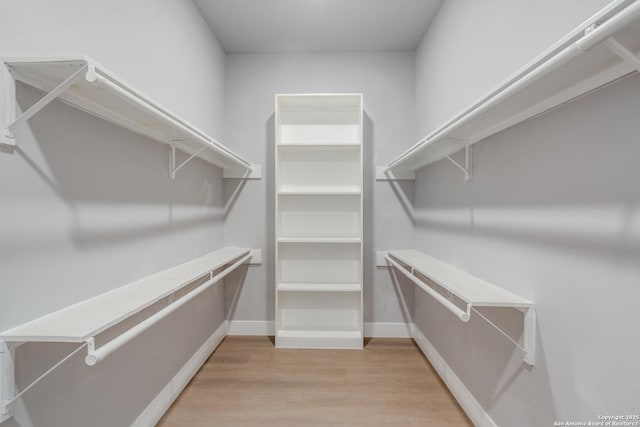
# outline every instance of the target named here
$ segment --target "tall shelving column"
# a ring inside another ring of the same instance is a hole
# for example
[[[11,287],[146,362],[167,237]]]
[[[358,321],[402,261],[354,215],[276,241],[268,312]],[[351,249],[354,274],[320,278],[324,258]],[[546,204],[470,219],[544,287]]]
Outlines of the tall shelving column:
[[[322,348],[361,349],[363,345],[363,191],[363,157],[362,94],[278,94],[276,98],[275,154],[276,182],[276,348]]]

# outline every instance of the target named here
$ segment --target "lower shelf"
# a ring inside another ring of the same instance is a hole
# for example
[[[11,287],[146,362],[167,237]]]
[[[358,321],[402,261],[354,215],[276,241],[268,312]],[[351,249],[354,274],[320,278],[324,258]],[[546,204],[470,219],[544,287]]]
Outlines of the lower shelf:
[[[363,338],[360,331],[321,331],[299,330],[279,330],[276,336],[276,347],[281,348],[297,348],[320,349],[363,349]]]
[[[277,287],[278,291],[290,291],[313,292],[361,292],[361,286],[357,283],[353,284],[347,283],[281,283]]]

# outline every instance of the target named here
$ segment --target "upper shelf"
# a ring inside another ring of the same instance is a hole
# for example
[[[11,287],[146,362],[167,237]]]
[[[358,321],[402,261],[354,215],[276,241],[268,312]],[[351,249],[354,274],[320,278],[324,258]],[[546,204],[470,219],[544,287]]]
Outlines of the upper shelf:
[[[15,328],[0,333],[0,339],[6,342],[83,342],[141,311],[164,298],[180,290],[185,286],[200,278],[208,277],[209,273],[250,253],[250,249],[228,247],[210,253],[201,257],[92,298],[39,318]]]
[[[640,58],[635,54],[640,48],[640,0],[619,0],[613,2],[561,39],[532,61],[479,100],[449,120],[382,168],[386,171],[413,171],[444,158],[466,147],[523,121],[543,113],[616,80],[640,70]]]
[[[141,93],[89,57],[84,56],[64,58],[4,58],[3,62],[13,80],[22,82],[47,93],[43,99],[34,105],[35,111],[28,110],[19,117],[15,118],[15,108],[7,103],[10,114],[5,113],[5,134],[2,143],[13,146],[13,133],[17,127],[50,101],[57,98],[74,107],[140,134],[170,145],[193,156],[201,158],[212,164],[226,169],[235,171],[236,175],[249,175],[254,167],[246,160],[203,132]],[[4,79],[8,83],[14,83],[9,79]],[[5,96],[11,96],[10,89]]]

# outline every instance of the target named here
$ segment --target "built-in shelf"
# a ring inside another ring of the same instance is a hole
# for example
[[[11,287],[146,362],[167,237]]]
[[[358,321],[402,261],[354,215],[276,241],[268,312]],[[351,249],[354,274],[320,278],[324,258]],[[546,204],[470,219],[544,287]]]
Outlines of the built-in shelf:
[[[363,211],[362,186],[363,167],[362,158],[362,94],[286,94],[276,95],[275,134],[276,195],[275,199],[276,239],[276,347],[323,348],[363,348],[362,259]]]
[[[468,304],[477,307],[505,307],[526,308],[534,306],[532,302],[515,294],[485,281],[436,259],[414,250],[403,250],[399,251],[390,251],[389,256],[411,267],[414,273],[418,272],[435,282],[449,292]]]
[[[276,339],[279,343],[279,347],[284,348],[329,348],[358,349],[362,348],[362,343],[363,337],[361,331],[317,330],[279,330],[276,335]]]
[[[533,366],[535,357],[535,306],[533,302],[436,259],[414,250],[394,250],[384,254],[387,264],[394,267],[458,317],[465,322],[470,319],[471,311],[476,307],[506,307],[518,309],[524,312],[524,340],[525,361]],[[461,301],[464,309],[453,301],[452,296]]]
[[[287,185],[289,186],[284,186],[276,193],[279,195],[348,195],[360,195],[361,191],[359,187],[355,186],[342,186],[338,185],[334,186],[297,186]]]
[[[356,237],[282,237],[277,239],[277,243],[348,243],[357,244],[361,243],[361,239]]]
[[[87,352],[85,362],[92,367],[161,320],[203,293],[241,265],[249,262],[253,256],[260,256],[257,252],[250,249],[227,247],[105,293],[75,304],[0,333],[0,419],[5,420],[11,416],[13,402],[55,368],[85,347]],[[73,352],[19,393],[15,393],[15,346],[27,342],[48,342],[81,343]],[[98,339],[101,346],[96,348]]]
[[[611,3],[591,18],[572,31],[480,99],[449,120],[383,167],[383,171],[393,171],[400,176],[447,157],[462,149],[521,122],[569,102],[583,95],[640,70],[640,24],[640,2],[632,0],[619,0]],[[456,165],[465,171],[466,178],[470,178],[469,152],[467,155],[467,168],[456,162]]]
[[[312,144],[308,143],[302,143],[298,144],[292,143],[286,144],[279,144],[277,149],[285,151],[287,150],[296,151],[358,151],[361,147],[361,145],[357,143],[342,143],[324,144],[316,143]]]
[[[278,291],[301,292],[360,292],[362,289],[360,284],[356,283],[281,283],[277,287]]]
[[[203,277],[207,277],[211,272],[241,257],[250,253],[250,249],[232,248],[224,248],[167,270],[157,273],[135,282],[89,299],[0,333],[0,340],[7,342],[82,342],[101,333],[116,324],[132,316],[159,301],[177,292],[183,287]]]
[[[178,170],[194,157],[199,157],[212,164],[225,169],[226,176],[237,177],[258,178],[259,168],[214,139],[140,92],[88,56],[59,58],[6,58],[2,60],[5,86],[5,116],[3,133],[0,140],[0,144],[11,147],[15,145],[15,133],[18,127],[52,101],[58,99],[76,108],[125,128],[173,147],[170,172],[173,178]],[[16,80],[47,93],[44,97],[20,115],[16,117],[15,94],[15,84]],[[175,148],[189,154],[183,162],[176,164]]]

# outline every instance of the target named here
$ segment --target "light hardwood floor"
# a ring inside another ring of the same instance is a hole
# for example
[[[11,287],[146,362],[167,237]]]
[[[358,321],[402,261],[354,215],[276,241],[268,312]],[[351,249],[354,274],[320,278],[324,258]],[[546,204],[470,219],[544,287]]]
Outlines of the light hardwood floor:
[[[413,341],[409,339],[368,339],[364,350],[319,350],[275,349],[270,337],[244,337],[228,336],[222,343],[185,389],[159,423],[159,427],[220,426],[359,426],[473,426]]]

